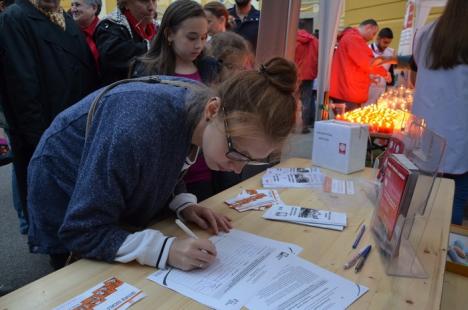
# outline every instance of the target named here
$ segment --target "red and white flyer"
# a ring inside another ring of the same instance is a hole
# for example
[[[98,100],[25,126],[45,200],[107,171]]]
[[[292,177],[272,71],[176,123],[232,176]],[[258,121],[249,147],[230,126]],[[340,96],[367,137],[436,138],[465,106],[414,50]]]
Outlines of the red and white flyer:
[[[112,310],[116,309],[123,310],[128,308],[133,304],[145,297],[143,291],[137,288],[114,277],[112,277],[102,282],[83,293],[71,299],[57,307],[53,310]]]
[[[262,190],[244,190],[237,196],[231,199],[226,200],[225,202],[229,207],[234,209],[240,212],[251,210],[263,210],[277,204],[284,204],[281,199],[278,192],[275,190]]]

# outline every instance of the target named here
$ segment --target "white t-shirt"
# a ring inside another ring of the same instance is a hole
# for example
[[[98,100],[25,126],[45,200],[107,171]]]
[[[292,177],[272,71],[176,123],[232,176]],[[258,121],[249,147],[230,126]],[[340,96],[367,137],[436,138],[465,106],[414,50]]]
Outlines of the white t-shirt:
[[[468,65],[459,65],[451,69],[446,70],[440,69],[436,70],[428,69],[426,61],[426,54],[428,51],[435,23],[423,27],[417,32],[413,48],[413,56],[418,68],[414,98],[413,109],[412,113],[425,119],[429,129],[446,139],[447,144],[445,152],[445,157],[441,164],[441,172],[455,174],[461,174],[468,171]]]
[[[372,104],[376,102],[380,96],[386,89],[386,81],[384,77],[378,75],[374,75],[371,77],[375,82],[370,83],[368,100],[365,104]],[[385,48],[384,51],[380,51],[376,43],[371,43],[369,47],[373,53],[374,57],[385,56],[394,56],[394,49],[389,47]],[[381,66],[384,67],[386,71],[389,71],[391,64],[385,64]]]

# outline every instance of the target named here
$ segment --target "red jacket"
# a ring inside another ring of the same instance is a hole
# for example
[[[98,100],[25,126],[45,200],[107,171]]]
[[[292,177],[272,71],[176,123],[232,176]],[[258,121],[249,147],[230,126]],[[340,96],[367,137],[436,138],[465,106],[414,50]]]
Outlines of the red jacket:
[[[298,71],[298,77],[300,81],[307,80],[314,80],[317,76],[318,54],[318,40],[314,36],[310,34],[306,31],[302,29],[298,31],[296,39],[295,61]]]
[[[343,101],[361,104],[367,102],[368,98],[368,92],[371,81],[369,74],[377,74],[385,77],[387,73],[385,69],[381,66],[371,68],[370,62],[374,57],[372,52],[367,43],[356,28],[351,28],[344,31],[338,43],[338,47],[335,52],[333,57],[330,84],[330,97],[343,100]]]

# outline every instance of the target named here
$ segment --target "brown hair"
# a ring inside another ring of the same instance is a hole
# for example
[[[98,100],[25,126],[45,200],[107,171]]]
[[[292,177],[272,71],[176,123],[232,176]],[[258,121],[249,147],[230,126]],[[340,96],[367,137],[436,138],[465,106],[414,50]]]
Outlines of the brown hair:
[[[430,45],[427,61],[429,69],[449,69],[460,64],[468,64],[468,26],[466,22],[468,15],[468,0],[448,0],[447,4],[443,13],[435,26]]]
[[[283,58],[275,57],[264,64],[260,66],[260,70],[254,70],[244,71],[237,74],[220,84],[217,89],[217,94],[220,98],[221,102],[225,109],[229,123],[233,125],[231,129],[231,135],[236,137],[236,128],[241,128],[246,125],[255,125],[272,143],[283,143],[293,128],[295,122],[296,102],[295,94],[297,87],[297,74],[295,64]]]
[[[179,0],[170,4],[163,15],[161,23],[156,36],[152,43],[150,48],[146,55],[138,59],[142,62],[144,68],[144,72],[148,74],[175,75],[176,57],[173,49],[168,42],[169,31],[175,33],[183,22],[189,18],[198,17],[202,17],[206,18],[206,16],[201,5],[194,1],[188,0]],[[194,62],[196,63],[204,54],[203,51]]]
[[[225,18],[225,27],[226,29],[230,29],[230,25],[228,21],[229,14],[225,6],[221,3],[216,1],[212,1],[204,5],[203,9],[208,11],[218,18],[222,17],[223,15]]]
[[[207,46],[207,51],[210,55],[218,60],[222,66],[221,80],[224,80],[227,75],[234,69],[229,61],[234,57],[238,59],[244,57],[248,57],[249,62],[253,62],[253,54],[251,50],[248,42],[240,35],[230,31],[226,32],[218,33],[212,37]]]

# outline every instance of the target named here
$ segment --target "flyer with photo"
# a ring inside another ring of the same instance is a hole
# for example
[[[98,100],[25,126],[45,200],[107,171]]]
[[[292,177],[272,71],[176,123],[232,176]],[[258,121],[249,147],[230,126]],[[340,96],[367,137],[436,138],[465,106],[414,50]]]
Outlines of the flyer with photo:
[[[273,206],[265,212],[266,213],[262,216],[266,219],[281,221],[285,221],[297,223],[312,224],[328,225],[341,226],[346,226],[347,222],[347,217],[345,213],[328,211],[324,210],[319,210],[310,208],[306,208],[298,206],[279,205],[277,206]]]
[[[319,168],[271,168],[267,169],[266,173],[262,178],[263,187],[268,188],[321,188],[324,180],[324,176],[321,172]]]

